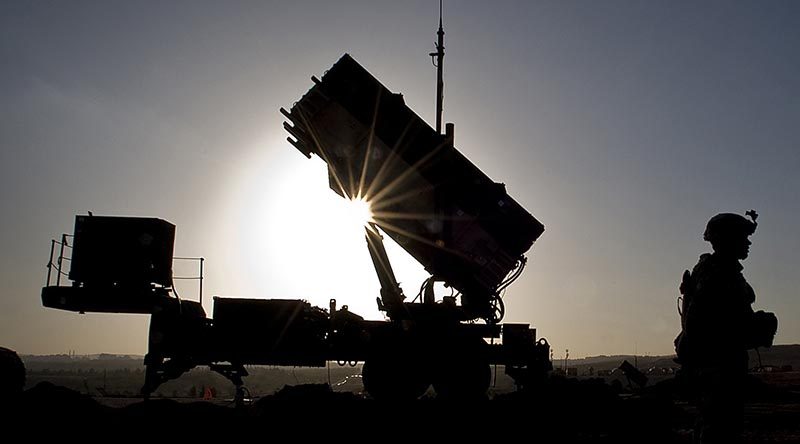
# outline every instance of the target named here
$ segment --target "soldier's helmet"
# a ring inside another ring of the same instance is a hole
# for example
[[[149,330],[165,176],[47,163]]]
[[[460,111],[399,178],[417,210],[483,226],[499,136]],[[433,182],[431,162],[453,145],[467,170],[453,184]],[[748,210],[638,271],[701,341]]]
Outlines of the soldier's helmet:
[[[757,215],[754,211],[748,211],[746,214],[752,218],[752,221],[738,214],[732,213],[721,213],[714,216],[708,221],[703,237],[706,241],[714,243],[714,242],[741,236],[747,236],[751,235],[755,232],[757,225],[756,221]]]

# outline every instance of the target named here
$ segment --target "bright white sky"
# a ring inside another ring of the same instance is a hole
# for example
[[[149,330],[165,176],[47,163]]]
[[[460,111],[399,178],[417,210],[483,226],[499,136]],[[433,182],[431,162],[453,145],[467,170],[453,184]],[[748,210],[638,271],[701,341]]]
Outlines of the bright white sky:
[[[145,353],[147,316],[78,314],[43,309],[40,299],[50,238],[71,230],[75,213],[161,217],[177,225],[176,255],[206,257],[206,310],[211,313],[210,295],[262,298],[305,298],[325,308],[330,297],[369,317],[379,317],[373,305],[379,289],[360,228],[344,221],[339,197],[328,189],[324,166],[319,159],[308,160],[286,142],[279,107],[288,107],[346,51],[429,122],[433,122],[435,71],[430,62],[438,19],[438,1],[297,1],[291,2],[1,2],[0,11],[0,209],[2,216],[0,271],[4,288],[0,302],[0,344],[25,353]],[[530,323],[553,344],[556,357],[624,353],[668,354],[679,325],[675,299],[681,274],[709,247],[700,239],[706,221],[717,212],[756,209],[761,215],[744,273],[758,293],[756,307],[777,312],[780,322],[777,343],[800,342],[797,293],[800,143],[800,2],[461,1],[445,3],[445,120],[456,124],[456,147],[546,225],[546,231],[530,252],[528,270],[506,293],[507,321]],[[406,293],[414,295],[425,273],[398,248],[388,251]]]

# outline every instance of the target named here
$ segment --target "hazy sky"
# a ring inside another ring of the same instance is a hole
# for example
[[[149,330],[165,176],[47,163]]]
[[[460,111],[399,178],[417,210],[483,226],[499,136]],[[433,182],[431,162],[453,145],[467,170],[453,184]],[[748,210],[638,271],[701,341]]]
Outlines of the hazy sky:
[[[0,277],[0,344],[25,353],[145,353],[147,316],[79,314],[42,308],[40,298],[51,237],[72,231],[75,213],[161,217],[177,225],[176,254],[206,257],[205,309],[211,313],[210,295],[262,298],[304,298],[324,307],[331,297],[372,318],[378,286],[360,230],[339,220],[341,200],[328,189],[323,162],[307,159],[286,142],[279,107],[289,107],[346,51],[429,122],[433,122],[435,71],[430,61],[438,18],[437,1],[297,1],[287,2],[83,2],[0,2]],[[706,222],[713,214],[757,209],[761,216],[744,273],[757,292],[755,308],[776,311],[780,321],[776,343],[800,343],[798,284],[800,241],[800,2],[560,1],[445,1],[445,121],[456,123],[456,147],[546,225],[546,231],[529,253],[529,268],[506,294],[507,322],[529,322],[553,345],[556,357],[620,353],[668,354],[680,325],[675,303],[681,274],[709,247],[701,237]],[[406,294],[414,294],[425,274],[396,247],[389,251]],[[194,298],[195,288],[181,283],[182,296]]]

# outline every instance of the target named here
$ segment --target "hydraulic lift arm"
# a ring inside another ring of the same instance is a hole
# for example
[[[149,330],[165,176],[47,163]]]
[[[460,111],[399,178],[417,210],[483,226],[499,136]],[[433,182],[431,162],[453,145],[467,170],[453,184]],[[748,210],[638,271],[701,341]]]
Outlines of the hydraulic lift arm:
[[[403,304],[405,297],[396,279],[384,246],[382,237],[374,223],[370,222],[365,228],[365,235],[370,255],[381,285],[380,296],[377,300],[378,306],[380,310],[385,311],[391,320],[408,319],[407,309]]]

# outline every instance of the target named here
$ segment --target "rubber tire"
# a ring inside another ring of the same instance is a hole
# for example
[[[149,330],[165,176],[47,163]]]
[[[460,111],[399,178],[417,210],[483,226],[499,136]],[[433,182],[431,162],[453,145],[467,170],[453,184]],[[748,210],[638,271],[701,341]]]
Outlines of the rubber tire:
[[[485,353],[485,342],[479,338],[471,340],[457,340],[455,344],[443,348],[439,360],[436,364],[436,376],[433,384],[438,398],[450,400],[487,400],[487,392],[491,383],[491,368]]]
[[[416,400],[425,393],[430,385],[430,381],[426,376],[425,368],[421,362],[410,359],[402,359],[400,355],[394,356],[385,354],[368,357],[362,368],[362,379],[365,389],[371,397],[377,400]]]

